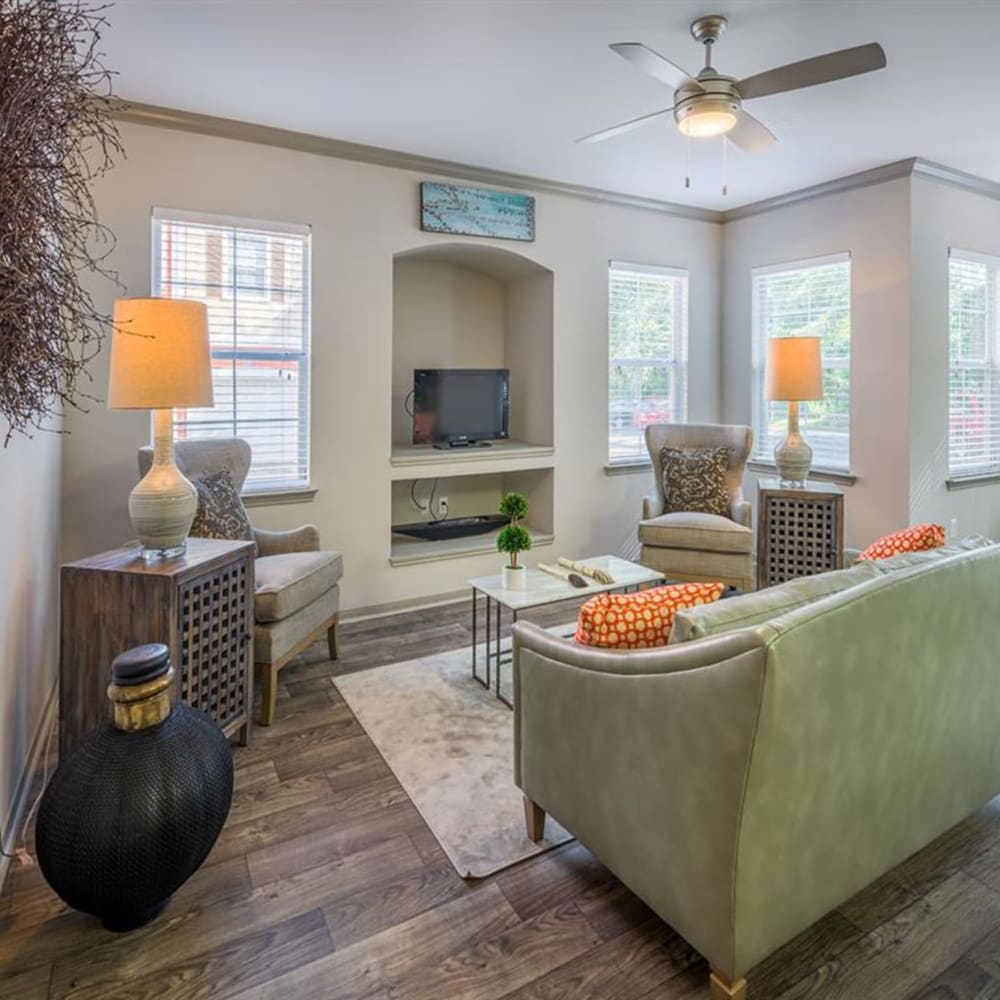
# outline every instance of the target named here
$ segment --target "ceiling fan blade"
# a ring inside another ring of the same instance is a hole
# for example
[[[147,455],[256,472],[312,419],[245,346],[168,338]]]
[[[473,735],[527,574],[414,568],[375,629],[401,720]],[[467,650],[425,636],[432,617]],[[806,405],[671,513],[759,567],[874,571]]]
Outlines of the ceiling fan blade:
[[[663,56],[643,44],[635,42],[612,43],[609,48],[630,62],[643,72],[667,84],[676,90],[683,84],[695,84],[700,88],[700,84],[688,73]]]
[[[595,143],[623,134],[652,120],[672,112],[672,107],[638,117],[611,127],[577,139],[577,143]]]
[[[737,125],[724,136],[745,152],[752,153],[765,150],[777,142],[776,138],[764,124],[744,110],[740,109],[737,113]]]
[[[853,76],[884,68],[887,63],[885,52],[878,43],[870,43],[793,63],[754,75],[738,82],[735,86],[744,100],[812,86]]]

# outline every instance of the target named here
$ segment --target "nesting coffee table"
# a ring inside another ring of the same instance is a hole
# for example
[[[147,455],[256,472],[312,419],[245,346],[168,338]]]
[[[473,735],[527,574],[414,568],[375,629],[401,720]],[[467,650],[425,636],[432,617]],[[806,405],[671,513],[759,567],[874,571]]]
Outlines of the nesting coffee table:
[[[473,578],[468,581],[472,589],[472,677],[512,709],[513,703],[501,689],[501,666],[511,663],[512,651],[501,649],[501,627],[505,609],[510,613],[513,622],[517,622],[520,612],[573,599],[611,592],[627,592],[666,582],[663,574],[644,566],[610,555],[581,558],[579,562],[608,572],[615,582],[603,584],[589,578],[587,588],[575,588],[568,581],[536,569],[527,569],[524,588],[504,589],[501,574]],[[485,598],[485,677],[479,673],[479,597]]]

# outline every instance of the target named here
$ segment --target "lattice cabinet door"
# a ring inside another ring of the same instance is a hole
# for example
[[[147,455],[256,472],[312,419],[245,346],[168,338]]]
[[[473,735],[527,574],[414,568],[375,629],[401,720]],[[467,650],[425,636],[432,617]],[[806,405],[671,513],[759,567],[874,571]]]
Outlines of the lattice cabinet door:
[[[253,667],[254,542],[189,538],[184,556],[145,562],[135,542],[61,567],[60,655],[60,754],[66,754],[85,733],[110,718],[111,708],[106,694],[111,659],[132,646],[152,642],[167,644],[178,679],[174,692],[183,700],[207,712],[228,736],[237,736],[244,744],[250,738]]]
[[[248,718],[253,665],[251,646],[253,630],[253,566],[248,556],[221,566],[181,584],[178,604],[181,645],[180,666],[180,692],[182,700],[206,712],[227,732],[243,724]]]
[[[794,578],[842,568],[844,555],[843,542],[843,492],[831,484],[808,484],[803,487],[782,487],[777,481],[762,480],[759,485],[757,552],[757,588],[762,589]]]

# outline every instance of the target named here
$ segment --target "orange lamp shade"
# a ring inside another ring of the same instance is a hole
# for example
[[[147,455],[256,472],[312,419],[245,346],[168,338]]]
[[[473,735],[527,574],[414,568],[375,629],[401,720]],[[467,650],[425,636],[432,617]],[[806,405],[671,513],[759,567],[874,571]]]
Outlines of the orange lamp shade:
[[[207,311],[205,303],[161,298],[127,298],[117,300],[114,307],[108,403],[109,409],[168,409],[176,407],[206,407],[214,405]]]
[[[768,339],[765,372],[765,396],[769,401],[796,401],[819,400],[823,398],[821,348],[819,336],[776,338]]]

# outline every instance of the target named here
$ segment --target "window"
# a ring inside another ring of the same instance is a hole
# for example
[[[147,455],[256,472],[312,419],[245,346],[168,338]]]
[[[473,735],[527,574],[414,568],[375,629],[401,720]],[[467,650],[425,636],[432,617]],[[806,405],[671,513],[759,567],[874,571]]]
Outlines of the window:
[[[251,443],[253,458],[244,492],[307,488],[309,483],[309,359],[310,355],[309,228],[234,220],[156,209],[153,222],[153,295],[200,300],[208,306],[215,407],[175,410],[175,435],[178,440],[238,436]]]
[[[774,448],[786,436],[788,404],[764,399],[764,370],[767,340],[772,337],[817,336],[821,338],[824,399],[800,403],[800,429],[814,451],[813,466],[819,470],[849,472],[851,296],[849,254],[752,269],[752,361],[754,449],[753,459],[772,463]]]
[[[609,403],[608,420],[609,464],[648,461],[643,429],[650,423],[685,422],[687,413],[688,274],[685,270],[611,262],[609,272]]]
[[[997,319],[998,275],[1000,271],[1000,259],[951,249],[949,261],[949,475],[957,477],[1000,473],[1000,332]]]

